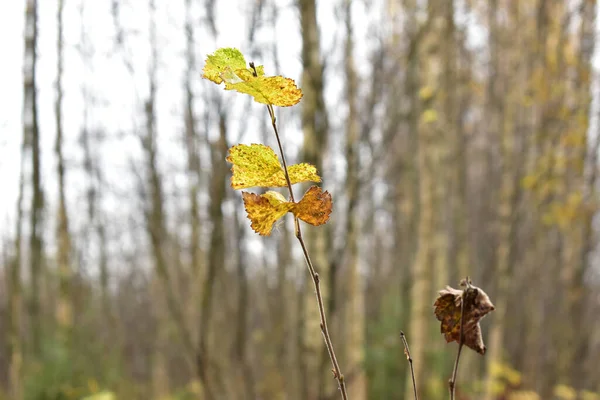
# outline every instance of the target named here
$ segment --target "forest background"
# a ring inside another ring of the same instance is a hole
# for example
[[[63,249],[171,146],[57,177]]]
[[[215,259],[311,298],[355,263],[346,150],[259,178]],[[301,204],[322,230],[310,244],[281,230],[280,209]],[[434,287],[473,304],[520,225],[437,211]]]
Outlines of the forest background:
[[[142,1],[28,0],[4,2],[0,8],[0,183],[0,399],[78,399],[100,393],[119,399],[333,399],[339,397],[323,344],[312,286],[289,218],[266,239],[252,233],[238,192],[229,187],[228,147],[239,142],[275,144],[266,110],[243,96],[224,91],[200,77],[206,55],[221,47],[236,47],[268,73],[294,78],[305,94],[299,106],[276,110],[289,161],[316,164],[335,205],[327,226],[306,228],[308,247],[322,280],[331,333],[351,399],[412,399],[400,330],[407,333],[422,399],[445,399],[457,344],[445,344],[432,308],[438,291],[468,275],[492,297],[496,310],[481,322],[488,353],[464,352],[457,391],[460,399],[600,399],[600,267],[597,249],[599,84],[596,1],[506,0],[364,0]]]

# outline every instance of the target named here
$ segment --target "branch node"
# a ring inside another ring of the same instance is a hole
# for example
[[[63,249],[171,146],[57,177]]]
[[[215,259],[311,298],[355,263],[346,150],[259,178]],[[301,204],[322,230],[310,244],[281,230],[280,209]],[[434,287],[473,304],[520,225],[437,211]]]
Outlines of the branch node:
[[[404,352],[407,359],[409,363],[410,368],[413,387],[414,397],[415,400],[418,400],[417,388],[416,381],[414,373],[413,362],[410,352],[407,340],[403,331],[401,331],[400,334],[404,347]]]

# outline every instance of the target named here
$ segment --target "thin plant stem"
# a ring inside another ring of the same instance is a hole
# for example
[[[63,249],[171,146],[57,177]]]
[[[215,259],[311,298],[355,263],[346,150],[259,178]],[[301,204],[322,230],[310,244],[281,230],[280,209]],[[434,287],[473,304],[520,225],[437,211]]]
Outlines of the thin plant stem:
[[[344,376],[341,372],[330,336],[327,324],[325,309],[320,287],[320,278],[313,265],[303,238],[300,224],[298,218],[294,218],[295,231],[295,235],[300,244],[314,285],[320,316],[320,326],[331,362],[333,367],[332,371],[338,383],[338,387],[344,400],[348,399]],[[280,152],[285,177],[291,201],[295,202],[292,185],[289,175],[286,161],[276,122],[274,108],[270,103],[267,107]],[[252,62],[250,65],[256,76],[256,70]]]
[[[400,332],[401,337],[405,350],[405,354],[409,363],[410,367],[413,387],[414,393],[414,400],[418,400],[417,388],[416,383],[415,374],[414,376],[413,360],[410,354],[410,352],[407,340],[403,331]]]
[[[462,293],[461,298],[461,312],[460,323],[459,344],[457,354],[454,365],[453,370],[452,376],[449,383],[450,400],[455,400],[455,391],[458,369],[461,352],[464,344],[464,311],[466,295],[468,289],[470,288],[469,277],[465,281],[466,286]]]

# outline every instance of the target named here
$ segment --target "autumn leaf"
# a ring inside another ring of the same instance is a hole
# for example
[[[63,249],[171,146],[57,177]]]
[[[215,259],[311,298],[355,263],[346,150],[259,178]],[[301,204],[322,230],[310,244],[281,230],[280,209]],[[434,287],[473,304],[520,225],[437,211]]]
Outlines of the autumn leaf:
[[[283,107],[296,105],[303,96],[301,89],[296,86],[294,80],[280,76],[264,76],[264,66],[256,66],[256,75],[254,70],[247,68],[246,60],[241,52],[234,48],[223,48],[217,50],[214,54],[208,55],[203,70],[203,77],[219,84],[225,82],[225,89],[251,95],[259,103]]]
[[[220,84],[225,81],[235,81],[238,75],[244,75],[248,74],[252,75],[252,71],[248,68],[244,56],[238,49],[232,48],[220,48],[213,55],[208,55],[203,70],[203,77],[212,81],[215,83]],[[257,71],[259,76],[264,75],[264,70],[262,66],[258,66]]]
[[[277,220],[285,215],[290,209],[294,207],[294,203],[288,201],[279,193],[271,191],[259,196],[253,193],[246,192],[242,192],[243,200],[248,217],[251,221],[251,226],[253,230],[261,235],[266,236],[270,235],[274,224]]]
[[[323,192],[320,187],[312,186],[298,203],[287,201],[284,196],[277,192],[273,191],[269,191],[262,195],[258,195],[247,192],[242,192],[243,199],[248,218],[251,220],[251,226],[254,231],[264,236],[269,236],[276,221],[282,217],[288,212],[292,212],[296,217],[312,225],[318,226],[327,222],[332,209],[332,201],[331,196],[327,191]]]
[[[487,294],[483,290],[464,281],[460,284],[467,287],[463,290],[458,290],[448,286],[439,292],[439,295],[434,304],[434,312],[438,320],[441,321],[441,333],[443,333],[447,342],[460,341],[461,318],[461,310],[463,298],[464,302],[463,343],[480,354],[485,354],[486,348],[483,342],[479,321],[488,313],[495,309]]]
[[[317,186],[311,186],[304,195],[302,199],[297,203],[291,211],[293,212],[296,217],[309,224],[316,226],[324,224],[327,222],[332,211],[332,199],[330,193],[326,191],[324,193],[321,188]]]
[[[230,147],[226,160],[233,164],[232,169],[231,186],[235,189],[241,189],[258,186],[261,187],[282,187],[287,185],[284,172],[276,154],[270,147],[260,144],[245,145],[241,144]],[[316,182],[321,181],[315,166],[305,163],[295,165],[289,166],[288,171],[290,178],[292,184],[309,181]]]
[[[283,107],[295,105],[300,101],[303,95],[301,90],[296,85],[294,80],[280,76],[256,77],[253,76],[236,83],[226,83],[226,90],[235,90],[241,93],[250,94],[258,103]]]

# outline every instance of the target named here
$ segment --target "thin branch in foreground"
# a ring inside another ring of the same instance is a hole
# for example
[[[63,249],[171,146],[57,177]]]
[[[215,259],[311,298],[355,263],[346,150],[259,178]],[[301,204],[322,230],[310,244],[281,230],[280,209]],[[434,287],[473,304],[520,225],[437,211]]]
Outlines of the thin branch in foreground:
[[[464,342],[464,312],[466,296],[467,291],[471,286],[469,276],[464,281],[465,288],[462,293],[461,300],[461,312],[460,323],[459,344],[456,358],[451,379],[449,380],[449,384],[450,400],[455,400],[455,391],[459,362],[462,349]]]
[[[341,372],[334,350],[327,324],[324,305],[320,287],[320,279],[318,274],[315,270],[311,260],[305,243],[303,239],[300,224],[298,218],[294,218],[295,231],[295,235],[300,244],[314,285],[320,316],[320,327],[323,335],[327,350],[333,366],[332,372],[338,383],[338,387],[344,400],[348,399],[344,376]],[[291,181],[289,175],[286,161],[276,122],[274,108],[270,103],[267,107],[280,152],[285,177],[291,201],[295,202]],[[255,76],[257,76],[255,65],[251,62],[249,64],[252,69]]]
[[[417,388],[416,383],[413,366],[413,360],[410,354],[409,346],[404,333],[402,330],[400,333],[401,337],[405,350],[404,352],[406,356],[410,366],[412,381],[414,393],[414,400],[418,400]]]

